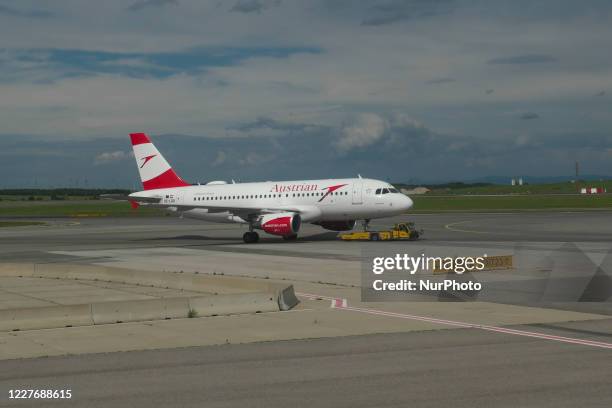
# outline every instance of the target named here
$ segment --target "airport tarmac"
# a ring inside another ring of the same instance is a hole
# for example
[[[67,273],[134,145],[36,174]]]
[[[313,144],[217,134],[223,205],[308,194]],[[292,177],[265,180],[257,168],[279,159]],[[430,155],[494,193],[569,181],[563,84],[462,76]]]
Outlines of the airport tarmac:
[[[140,269],[228,274],[293,283],[303,302],[294,311],[264,314],[56,329],[0,334],[0,360],[26,356],[83,355],[0,363],[0,376],[3,389],[22,384],[63,384],[79,391],[83,405],[93,406],[111,403],[141,405],[174,397],[191,407],[207,401],[211,406],[226,406],[249,400],[260,406],[283,404],[353,406],[397,406],[413,398],[420,406],[448,404],[467,406],[547,406],[592,405],[610,406],[612,397],[605,383],[612,373],[612,321],[606,307],[591,311],[573,311],[489,303],[361,302],[359,272],[362,249],[386,244],[336,241],[336,234],[306,224],[298,242],[287,242],[263,234],[259,244],[242,243],[243,225],[213,224],[171,217],[110,219],[50,219],[45,227],[0,228],[0,262],[73,262]],[[576,241],[595,264],[606,259],[611,246],[612,212],[536,212],[497,214],[418,214],[372,222],[372,229],[410,220],[425,231],[424,240],[404,243],[407,250],[463,248],[505,251],[516,246],[541,251]],[[89,353],[127,351],[98,357]],[[112,367],[105,365],[114,359],[122,360]],[[227,380],[225,385],[216,384],[219,377]],[[171,349],[142,352],[130,350]]]
[[[286,254],[299,256],[307,252],[310,257],[345,259],[359,253],[362,243],[349,243],[335,240],[337,233],[304,223],[298,242],[285,242],[280,238],[261,233],[260,243],[253,245],[243,245],[242,235],[246,230],[245,225],[231,224],[216,224],[168,216],[162,217],[47,219],[36,219],[48,222],[47,226],[4,228],[0,229],[0,261],[19,260],[51,260],[50,251],[75,250],[88,250],[171,247],[176,248],[205,248],[217,251],[229,251],[250,252],[268,255]],[[397,222],[413,221],[425,234],[420,242],[441,245],[458,242],[464,243],[472,241],[498,243],[503,247],[510,243],[573,242],[612,243],[612,234],[609,227],[612,223],[612,211],[589,211],[547,212],[535,211],[516,213],[466,213],[414,214],[372,221],[371,229],[388,227]]]
[[[303,407],[538,407],[608,407],[612,398],[610,383],[610,350],[595,350],[579,346],[543,342],[463,329],[455,330],[428,331],[219,346],[11,361],[0,363],[0,389],[31,388],[72,389],[72,404],[67,401],[45,402],[45,406],[131,407],[170,406],[193,407],[275,407],[280,406]],[[41,406],[40,402],[22,401],[13,404],[5,399],[0,401],[0,406]]]

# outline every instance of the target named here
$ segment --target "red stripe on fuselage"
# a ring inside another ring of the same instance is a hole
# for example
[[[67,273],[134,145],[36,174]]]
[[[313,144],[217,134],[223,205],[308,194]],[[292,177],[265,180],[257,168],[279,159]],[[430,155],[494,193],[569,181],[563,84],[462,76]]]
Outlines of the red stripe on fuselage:
[[[151,142],[147,135],[143,133],[131,133],[130,136],[132,145],[134,146],[140,144],[151,143]]]
[[[144,190],[149,190],[165,188],[182,187],[191,185],[182,179],[175,173],[173,169],[169,169],[163,173],[158,176],[146,181],[143,181]]]

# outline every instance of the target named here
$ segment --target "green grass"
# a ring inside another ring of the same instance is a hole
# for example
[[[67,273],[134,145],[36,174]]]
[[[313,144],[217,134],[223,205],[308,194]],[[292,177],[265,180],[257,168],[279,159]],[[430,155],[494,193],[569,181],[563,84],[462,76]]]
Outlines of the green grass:
[[[128,202],[118,202],[99,200],[93,200],[91,201],[66,201],[18,202],[0,202],[0,217],[86,217],[149,216],[162,215],[166,212],[162,210],[142,207],[133,210]]]
[[[414,206],[411,211],[418,212],[461,211],[503,211],[538,210],[590,209],[607,209],[612,210],[612,194],[607,195],[527,195],[505,196],[446,196],[424,195],[413,195]]]
[[[0,228],[5,227],[15,227],[28,226],[41,225],[45,225],[45,223],[43,222],[27,221],[0,221]]]
[[[445,195],[411,195],[415,203],[411,212],[479,211],[561,210],[568,209],[607,209],[612,210],[612,194],[598,195],[515,195],[485,196]],[[166,213],[164,210],[141,207],[135,210],[126,202],[119,202],[100,200],[90,200],[86,201],[52,201],[0,202],[0,217],[120,217],[143,216],[162,216]]]

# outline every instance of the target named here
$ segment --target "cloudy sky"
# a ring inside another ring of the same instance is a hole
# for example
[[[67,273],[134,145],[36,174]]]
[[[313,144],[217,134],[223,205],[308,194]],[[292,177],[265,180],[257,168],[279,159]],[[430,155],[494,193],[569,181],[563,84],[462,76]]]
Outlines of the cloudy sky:
[[[582,173],[612,175],[612,3],[605,1],[370,0],[366,1],[212,0],[55,1],[0,0],[0,154],[1,186],[135,186],[137,174],[127,135],[135,130],[149,132],[182,177],[194,182],[221,179],[247,180],[334,177],[361,175],[397,181],[423,182],[479,179],[488,176],[545,176],[572,175],[575,160],[580,161]]]

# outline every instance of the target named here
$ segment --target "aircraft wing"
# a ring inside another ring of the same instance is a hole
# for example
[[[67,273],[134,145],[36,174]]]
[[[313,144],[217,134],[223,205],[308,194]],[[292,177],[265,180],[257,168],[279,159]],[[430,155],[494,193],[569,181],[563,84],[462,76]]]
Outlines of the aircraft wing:
[[[321,215],[321,211],[317,206],[299,205],[292,205],[288,206],[278,205],[263,207],[239,206],[196,206],[179,206],[181,205],[175,207],[180,211],[186,211],[198,208],[207,209],[209,213],[228,212],[245,220],[259,215],[286,212],[299,213],[303,221],[308,222],[313,219],[317,218]]]

